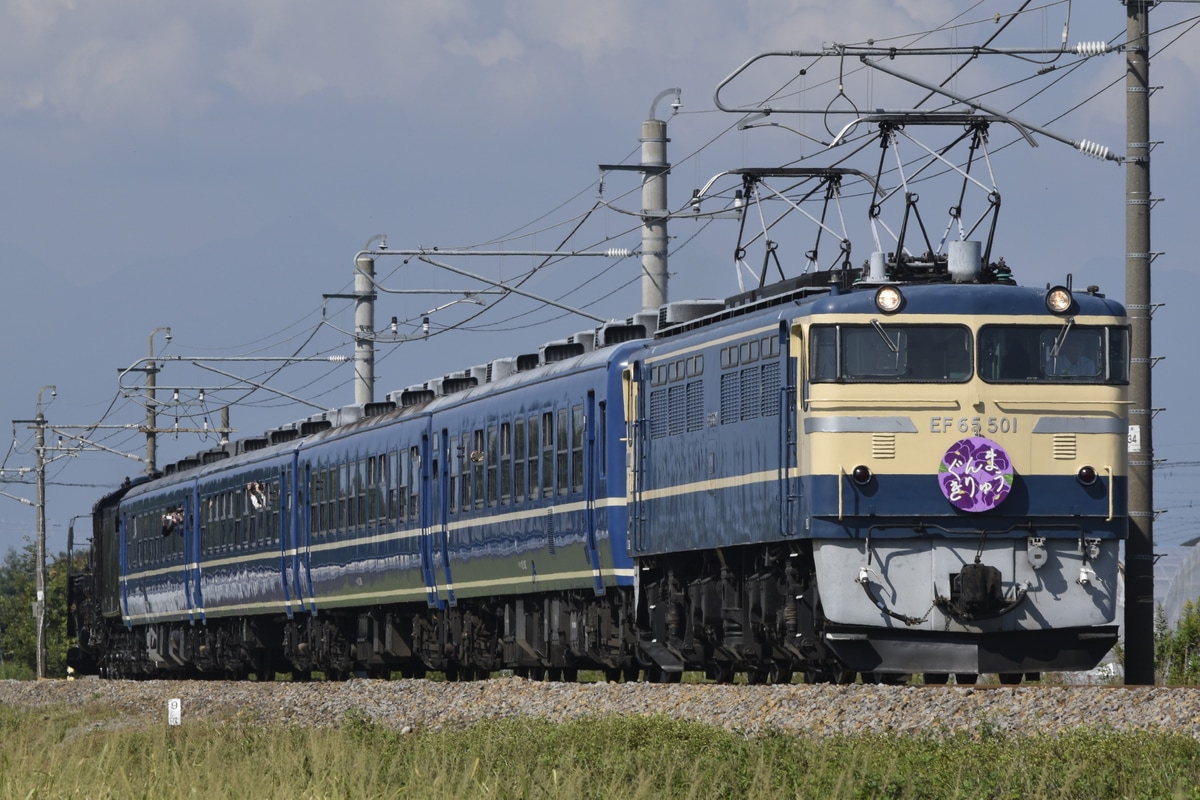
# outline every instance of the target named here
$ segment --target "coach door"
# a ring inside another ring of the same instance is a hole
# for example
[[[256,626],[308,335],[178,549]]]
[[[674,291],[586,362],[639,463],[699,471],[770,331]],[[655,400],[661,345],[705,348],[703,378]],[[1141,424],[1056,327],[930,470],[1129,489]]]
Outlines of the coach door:
[[[184,498],[183,511],[183,551],[185,571],[184,587],[189,616],[192,623],[205,621],[205,616],[202,592],[201,557],[202,538],[200,532],[198,484],[194,482]]]
[[[118,532],[119,552],[119,561],[120,605],[122,616],[128,629],[132,629],[132,621],[129,616],[128,595],[128,574],[129,570],[128,551],[128,529],[127,518],[123,511],[118,507],[115,511],[116,528]]]
[[[449,505],[451,501],[449,494],[449,477],[451,444],[448,430],[443,429],[439,435],[435,434],[433,441],[434,458],[431,467],[433,486],[431,506],[434,512],[434,523],[432,527],[435,552],[435,564],[441,568],[435,572],[435,578],[440,578],[444,589],[444,596],[438,597],[452,607],[456,606],[448,544]]]
[[[594,593],[599,596],[605,593],[597,542],[597,519],[596,502],[601,471],[599,453],[603,451],[597,445],[598,433],[595,391],[588,391],[583,412],[585,418],[581,421],[573,421],[573,436],[582,433],[584,449],[582,467],[584,471],[583,480],[585,499],[586,548],[593,575]],[[583,431],[579,431],[579,422],[582,422]]]
[[[413,477],[414,482],[419,482],[419,512],[421,569],[426,591],[427,603],[430,608],[440,607],[437,589],[435,557],[435,547],[432,523],[431,487],[433,480],[431,475],[430,434],[428,427],[422,434],[417,462],[418,474]]]
[[[307,601],[311,613],[316,611],[310,568],[310,550],[313,504],[320,499],[312,496],[314,486],[311,463],[305,463],[300,473],[298,461],[286,470],[285,483],[289,488],[282,493],[281,503],[291,506],[283,516],[290,521],[286,525],[287,536],[282,537],[286,586],[289,594],[288,611],[290,616],[295,609],[303,611]],[[301,480],[293,480],[292,474],[300,475]]]

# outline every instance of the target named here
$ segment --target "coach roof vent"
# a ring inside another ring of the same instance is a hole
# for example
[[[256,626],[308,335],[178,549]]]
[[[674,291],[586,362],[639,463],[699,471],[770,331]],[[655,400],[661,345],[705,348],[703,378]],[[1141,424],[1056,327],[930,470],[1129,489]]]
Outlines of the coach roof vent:
[[[267,431],[267,436],[271,445],[274,445],[295,440],[299,437],[299,430],[293,425]]]
[[[611,322],[604,325],[597,331],[596,340],[597,347],[605,347],[624,342],[647,338],[647,332],[644,325],[625,322]]]
[[[310,420],[319,421],[323,418],[329,420],[333,427],[338,427],[351,424],[360,420],[365,416],[364,407],[357,405],[351,405],[332,410],[322,415],[318,415]]]
[[[541,356],[543,363],[548,364],[583,355],[585,351],[583,344],[564,340],[558,340],[544,345],[540,348]]]
[[[182,459],[175,464],[175,469],[181,472],[189,470],[200,466],[201,462],[199,458],[193,457]]]
[[[474,377],[476,381],[476,385],[482,385],[487,382],[488,368],[488,364],[480,364],[469,367],[465,372],[468,375]]]
[[[516,361],[517,369],[519,372],[531,370],[536,368],[541,364],[540,355],[537,353],[530,353],[517,356]]]
[[[266,435],[260,437],[256,437],[244,439],[239,442],[239,452],[243,453],[256,451],[267,448],[270,444],[270,440]]]
[[[433,391],[428,389],[423,385],[413,385],[402,390],[390,393],[388,397],[401,408],[405,408],[429,402],[435,396]]]
[[[363,406],[363,412],[365,417],[378,417],[396,410],[396,403],[389,399],[385,401],[379,401],[368,403]]]
[[[645,329],[647,337],[651,337],[657,332],[658,328],[659,313],[656,311],[645,311],[636,313],[627,319],[627,323],[636,325],[641,324]]]
[[[569,337],[568,341],[583,345],[584,352],[590,352],[595,349],[596,343],[596,333],[593,328],[592,330],[583,331],[576,333]]]
[[[487,369],[487,382],[499,381],[517,372],[517,360],[514,356],[495,360],[489,363]]]
[[[230,454],[226,448],[222,447],[200,453],[200,462],[205,465],[216,463],[229,458]]]
[[[659,329],[687,322],[725,310],[724,301],[710,300],[694,300],[670,303],[659,308],[658,325]]]
[[[458,393],[477,386],[479,382],[476,377],[468,372],[457,372],[446,376],[442,379],[441,393],[447,395]]]
[[[324,415],[317,415],[300,424],[300,436],[309,436],[329,429],[333,427],[332,422],[324,417]]]

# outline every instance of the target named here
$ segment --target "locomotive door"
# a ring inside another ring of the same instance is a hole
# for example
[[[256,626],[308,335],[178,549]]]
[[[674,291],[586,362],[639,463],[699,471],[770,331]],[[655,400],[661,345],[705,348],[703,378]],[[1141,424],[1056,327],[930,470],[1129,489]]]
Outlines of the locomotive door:
[[[644,551],[648,545],[645,540],[646,514],[643,492],[645,477],[645,437],[646,431],[643,393],[638,390],[642,372],[641,363],[636,361],[623,372],[623,386],[625,398],[627,494],[627,522],[629,534],[628,549],[631,553]]]
[[[799,534],[800,500],[800,484],[798,470],[798,458],[799,438],[798,434],[797,367],[802,349],[797,333],[796,346],[797,358],[792,357],[792,340],[789,335],[787,323],[781,321],[778,334],[780,347],[779,364],[781,375],[779,391],[779,439],[781,449],[778,476],[780,511],[780,534],[785,537]]]
[[[597,420],[595,391],[588,391],[584,411],[584,456],[583,460],[585,501],[586,550],[593,575],[593,588],[597,596],[603,595],[605,591],[601,570],[597,541],[597,524],[596,501],[600,470],[598,453],[603,449],[597,447]]]

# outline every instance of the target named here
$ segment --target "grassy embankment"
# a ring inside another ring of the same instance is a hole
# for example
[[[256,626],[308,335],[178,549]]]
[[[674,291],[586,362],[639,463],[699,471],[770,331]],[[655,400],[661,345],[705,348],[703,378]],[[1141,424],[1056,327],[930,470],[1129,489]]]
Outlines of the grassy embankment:
[[[337,729],[307,729],[254,725],[235,719],[220,725],[194,724],[133,729],[102,707],[35,709],[0,707],[0,798],[153,798],[157,800],[190,797],[332,798],[677,798],[1024,798],[1177,797],[1200,798],[1200,743],[1186,736],[1079,731],[1062,736],[1015,737],[986,727],[974,735],[871,735],[819,739],[782,735],[749,738],[721,729],[651,717],[606,718],[560,725],[530,720],[486,722],[464,731],[397,733],[353,714]]]

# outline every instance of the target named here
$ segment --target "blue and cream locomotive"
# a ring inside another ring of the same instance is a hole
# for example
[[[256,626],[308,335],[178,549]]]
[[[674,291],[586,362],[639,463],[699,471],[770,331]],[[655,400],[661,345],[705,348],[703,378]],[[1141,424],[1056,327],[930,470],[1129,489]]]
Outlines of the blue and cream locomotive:
[[[1031,672],[1091,669],[1117,641],[1118,551],[1125,532],[1128,330],[1123,308],[1095,290],[1019,288],[1003,264],[984,264],[970,246],[923,260],[875,257],[861,269],[819,272],[723,300],[676,303],[546,345],[537,353],[498,360],[391,393],[385,402],[333,411],[195,456],[104,497],[94,509],[89,568],[70,579],[74,668],[110,676],[273,676],[275,672],[420,676],[430,669],[466,679],[505,669],[526,676],[572,679],[580,669],[668,682],[693,669],[725,681],[742,672],[750,682],[842,681],[858,673],[881,681],[916,672],[931,680],[992,671],[1011,681]]]

